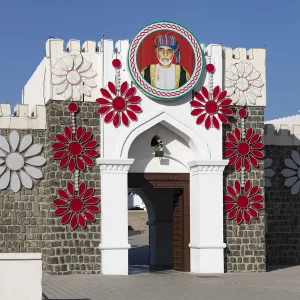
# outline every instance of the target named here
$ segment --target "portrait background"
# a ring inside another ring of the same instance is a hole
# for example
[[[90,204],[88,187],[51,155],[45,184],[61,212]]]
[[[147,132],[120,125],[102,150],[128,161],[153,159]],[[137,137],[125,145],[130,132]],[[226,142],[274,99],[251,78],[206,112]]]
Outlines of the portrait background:
[[[157,64],[158,60],[153,42],[156,37],[163,34],[167,33],[174,36],[177,40],[180,46],[180,60],[179,64],[184,67],[189,74],[192,75],[194,68],[195,61],[194,56],[193,50],[188,41],[181,35],[175,32],[168,30],[161,30],[154,32],[145,38],[141,43],[137,52],[137,65],[139,70],[141,71],[148,65],[153,64]],[[173,58],[173,63],[176,64],[176,54]]]

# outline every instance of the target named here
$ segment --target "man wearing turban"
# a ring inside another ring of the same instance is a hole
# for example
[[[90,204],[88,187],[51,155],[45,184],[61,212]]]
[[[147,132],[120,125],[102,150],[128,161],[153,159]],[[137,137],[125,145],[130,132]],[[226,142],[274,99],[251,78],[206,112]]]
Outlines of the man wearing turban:
[[[175,37],[167,33],[162,35],[158,36],[154,39],[154,45],[159,63],[149,65],[144,68],[141,73],[145,80],[151,85],[161,89],[168,90],[175,89],[180,87],[186,83],[190,78],[190,74],[179,64],[180,60],[180,51],[178,42]],[[171,63],[175,54],[176,56],[176,64]]]

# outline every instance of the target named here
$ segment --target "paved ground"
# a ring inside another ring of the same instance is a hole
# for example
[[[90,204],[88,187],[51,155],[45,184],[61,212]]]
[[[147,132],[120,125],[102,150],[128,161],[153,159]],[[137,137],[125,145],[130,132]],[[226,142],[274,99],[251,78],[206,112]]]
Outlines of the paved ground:
[[[161,271],[149,273],[147,268],[143,266],[135,266],[130,268],[131,275],[127,276],[80,275],[58,276],[52,276],[45,274],[43,277],[43,300],[50,300],[142,300],[215,300],[300,300],[300,266],[284,268],[265,273],[230,273],[219,275],[201,275],[171,271]],[[130,254],[132,263],[144,263],[147,259],[148,251],[146,246],[139,247],[147,242],[147,235],[138,235],[129,237],[129,242],[133,247],[130,251],[137,251]],[[139,252],[139,258],[135,257]]]

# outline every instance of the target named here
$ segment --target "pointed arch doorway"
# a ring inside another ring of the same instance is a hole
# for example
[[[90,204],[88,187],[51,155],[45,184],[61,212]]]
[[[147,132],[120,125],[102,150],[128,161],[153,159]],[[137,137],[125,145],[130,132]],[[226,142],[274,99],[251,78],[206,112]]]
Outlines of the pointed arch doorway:
[[[154,212],[152,216],[153,219],[149,218],[150,233],[149,242],[150,259],[149,263],[150,267],[159,268],[167,268],[185,272],[190,272],[190,250],[189,246],[190,240],[190,182],[188,173],[128,173],[128,187],[136,189],[143,189],[145,193],[155,189],[168,189],[168,193],[156,193],[156,196],[160,194],[160,198],[153,199],[153,192],[146,202],[151,202]],[[162,202],[160,206],[158,201]]]

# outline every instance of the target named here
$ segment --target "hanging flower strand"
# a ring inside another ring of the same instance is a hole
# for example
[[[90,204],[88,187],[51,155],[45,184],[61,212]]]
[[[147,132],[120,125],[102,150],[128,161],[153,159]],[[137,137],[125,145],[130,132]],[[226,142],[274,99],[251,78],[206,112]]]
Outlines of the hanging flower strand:
[[[128,127],[131,121],[137,121],[137,113],[141,113],[142,110],[139,104],[141,101],[141,97],[136,95],[136,91],[137,91],[135,87],[129,87],[129,85],[126,81],[121,84],[118,90],[119,83],[118,74],[121,63],[118,59],[113,60],[113,65],[117,71],[116,72],[117,83],[108,82],[108,90],[104,88],[101,88],[100,91],[103,97],[95,100],[100,106],[98,113],[104,117],[104,122],[107,123],[113,122],[113,125],[117,128],[122,123]]]
[[[100,200],[100,197],[93,196],[94,192],[94,188],[87,188],[85,183],[81,183],[77,193],[73,184],[70,181],[67,185],[67,191],[60,189],[58,191],[58,198],[52,201],[57,208],[54,213],[58,216],[61,216],[61,222],[63,225],[70,222],[71,229],[73,230],[79,225],[84,229],[87,225],[87,221],[94,222],[95,218],[94,214],[100,211],[98,204]]]
[[[263,203],[261,203],[264,198],[263,195],[259,194],[259,186],[252,186],[250,179],[246,183],[243,189],[239,181],[235,181],[234,186],[228,186],[226,187],[228,194],[224,198],[225,201],[224,210],[228,212],[227,218],[231,220],[232,219],[236,219],[237,224],[240,224],[243,220],[249,224],[253,218],[257,219],[259,216],[258,211],[264,209]]]
[[[190,105],[194,108],[191,112],[192,117],[197,115],[196,124],[202,124],[204,121],[205,128],[208,130],[213,127],[220,130],[220,123],[228,123],[227,115],[228,116],[234,115],[232,111],[229,107],[232,101],[230,98],[226,98],[227,92],[225,91],[221,91],[220,87],[216,86],[213,90],[212,94],[204,87],[202,87],[201,92],[195,92],[195,100],[190,101]]]

